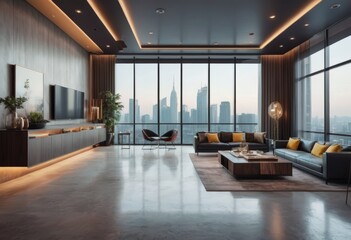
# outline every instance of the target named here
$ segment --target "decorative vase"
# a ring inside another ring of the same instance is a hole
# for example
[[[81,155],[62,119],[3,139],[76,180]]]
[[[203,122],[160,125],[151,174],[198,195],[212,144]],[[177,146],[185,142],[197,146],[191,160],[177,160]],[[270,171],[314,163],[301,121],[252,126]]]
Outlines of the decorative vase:
[[[28,118],[23,118],[24,124],[23,129],[28,129],[29,127],[29,122]]]
[[[6,129],[16,129],[17,125],[17,112],[13,111],[15,112],[10,112],[6,115],[5,124]]]
[[[16,127],[18,130],[22,130],[24,127],[24,121],[22,117],[18,117],[17,119],[16,117]]]

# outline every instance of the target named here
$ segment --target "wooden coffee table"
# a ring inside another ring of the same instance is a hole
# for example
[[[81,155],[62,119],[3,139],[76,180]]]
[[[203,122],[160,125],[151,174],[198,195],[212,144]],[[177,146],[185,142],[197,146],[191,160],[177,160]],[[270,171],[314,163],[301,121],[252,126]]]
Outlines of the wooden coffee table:
[[[268,160],[262,161],[259,160],[255,161],[248,161],[244,158],[239,157],[235,157],[230,151],[218,151],[218,161],[228,170],[231,175],[238,178],[258,177],[271,176],[292,176],[292,163],[289,161],[278,157],[277,156],[278,160],[272,161],[266,161]],[[270,154],[269,152],[265,154]]]

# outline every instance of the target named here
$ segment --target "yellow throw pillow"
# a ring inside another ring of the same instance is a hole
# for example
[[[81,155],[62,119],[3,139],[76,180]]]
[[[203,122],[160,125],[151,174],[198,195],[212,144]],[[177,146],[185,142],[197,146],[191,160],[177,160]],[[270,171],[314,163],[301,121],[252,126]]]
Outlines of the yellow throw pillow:
[[[208,142],[211,143],[218,143],[220,142],[218,137],[217,133],[209,133],[207,134]]]
[[[325,145],[317,143],[316,142],[311,152],[311,154],[317,157],[320,157],[321,158],[323,153],[328,149],[329,145]]]
[[[338,144],[334,144],[330,146],[329,146],[327,150],[325,151],[328,153],[336,152],[340,152],[342,150],[342,146]]]
[[[300,139],[296,138],[289,138],[288,145],[287,143],[287,148],[293,150],[297,150],[300,142]]]
[[[232,133],[232,141],[235,142],[243,142],[244,140],[244,133]]]

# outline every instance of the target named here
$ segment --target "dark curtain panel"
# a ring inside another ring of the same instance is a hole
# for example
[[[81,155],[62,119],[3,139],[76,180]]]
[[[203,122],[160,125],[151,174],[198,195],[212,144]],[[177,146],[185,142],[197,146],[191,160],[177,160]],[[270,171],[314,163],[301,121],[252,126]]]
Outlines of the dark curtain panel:
[[[91,55],[91,89],[92,99],[96,99],[100,98],[100,93],[108,90],[114,93],[115,91],[115,71],[116,55]]]
[[[295,49],[283,55],[269,55],[261,57],[262,75],[262,98],[261,111],[262,115],[261,120],[262,131],[267,132],[267,138],[273,138],[274,126],[274,120],[269,117],[268,112],[268,107],[272,101],[279,101],[283,109],[283,115],[279,121],[279,139],[288,139],[292,134],[294,114],[293,115],[294,105],[294,89],[295,69],[295,65],[297,57],[297,50]]]

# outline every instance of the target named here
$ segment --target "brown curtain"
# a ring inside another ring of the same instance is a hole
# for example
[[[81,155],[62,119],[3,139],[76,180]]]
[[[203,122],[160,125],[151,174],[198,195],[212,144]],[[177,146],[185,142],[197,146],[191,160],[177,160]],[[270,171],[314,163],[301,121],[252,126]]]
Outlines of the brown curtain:
[[[100,93],[104,91],[108,91],[115,92],[115,71],[116,55],[91,55],[91,92],[92,99],[96,99],[99,98]]]
[[[115,92],[115,71],[116,55],[90,55],[90,65],[89,67],[90,71],[89,75],[90,77],[89,82],[90,80],[89,89],[89,97],[88,120],[93,120],[92,111],[92,106],[99,106],[99,115],[102,116],[102,110],[101,101],[95,99],[100,99],[100,93],[104,91],[108,91]]]
[[[288,139],[292,134],[293,125],[294,93],[295,65],[297,57],[297,49],[294,49],[283,55],[269,55],[261,57],[262,75],[262,84],[261,121],[262,130],[267,132],[267,138],[273,138],[274,126],[274,120],[269,117],[268,112],[268,107],[272,101],[277,101],[281,103],[283,110],[283,115],[279,121],[279,139]]]

